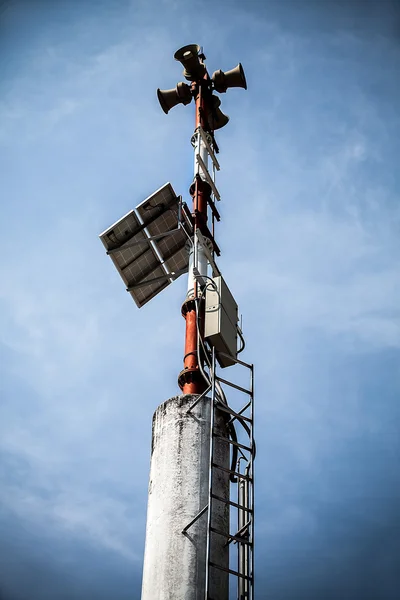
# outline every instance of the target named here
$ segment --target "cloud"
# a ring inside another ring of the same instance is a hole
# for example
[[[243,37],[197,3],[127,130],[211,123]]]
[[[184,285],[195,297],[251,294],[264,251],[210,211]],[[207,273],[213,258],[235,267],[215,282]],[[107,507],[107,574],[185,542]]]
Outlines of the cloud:
[[[21,156],[36,150],[19,189],[24,188],[25,203],[35,202],[36,215],[19,214],[18,229],[9,230],[10,257],[4,264],[1,296],[2,314],[2,355],[9,357],[3,393],[1,446],[4,464],[1,504],[16,517],[54,536],[81,540],[106,549],[132,562],[141,560],[144,535],[145,494],[136,500],[137,492],[147,488],[147,460],[135,465],[136,456],[150,447],[150,426],[144,435],[141,416],[144,412],[149,423],[154,399],[137,377],[131,380],[132,362],[143,377],[152,380],[154,369],[148,357],[159,363],[170,340],[164,333],[168,327],[162,315],[151,330],[146,322],[138,321],[134,306],[101,246],[97,236],[118,214],[118,209],[99,205],[93,185],[88,191],[77,158],[80,122],[85,127],[94,109],[93,125],[100,127],[105,153],[112,140],[107,136],[116,121],[113,105],[126,114],[118,129],[136,133],[128,143],[136,151],[125,159],[130,169],[143,151],[135,149],[135,141],[146,121],[147,101],[132,102],[122,84],[139,78],[144,82],[145,66],[142,61],[132,59],[137,36],[83,57],[78,64],[74,56],[68,57],[61,43],[33,56],[31,68],[14,77],[0,111],[0,119],[3,125],[3,148],[17,149]],[[78,182],[78,200],[68,184],[61,190],[66,167]],[[155,53],[154,41],[145,29],[149,57]],[[16,219],[12,205],[5,207],[8,224]],[[55,159],[47,170],[48,150],[55,151]],[[92,139],[85,142],[92,153],[97,141]],[[141,353],[133,352],[136,337],[141,346]],[[165,133],[160,125],[157,136],[162,140]],[[49,190],[49,181],[55,182],[54,195]],[[99,175],[96,189],[102,187],[103,176]],[[54,202],[61,208],[62,217],[54,208]],[[19,251],[11,250],[18,239]],[[107,105],[100,109],[98,97]],[[127,209],[119,202],[121,214]],[[153,143],[150,134],[147,148]],[[118,153],[124,156],[123,144]]]
[[[4,457],[1,503],[17,522],[38,528],[52,544],[64,540],[102,550],[135,568],[143,548],[151,414],[158,403],[176,392],[176,377],[181,365],[184,323],[178,311],[186,289],[183,278],[138,312],[96,236],[168,179],[184,195],[191,181],[192,111],[179,107],[167,117],[158,109],[155,88],[173,86],[181,74],[171,57],[180,34],[195,35],[192,9],[176,2],[164,4],[157,17],[152,3],[135,4],[106,21],[103,12],[81,16],[65,29],[46,30],[20,70],[10,76],[0,109],[3,168],[4,212],[1,307],[3,398],[0,448]],[[306,491],[318,504],[329,494],[343,516],[350,509],[339,501],[348,482],[356,479],[361,498],[381,468],[377,462],[370,473],[361,470],[352,439],[372,440],[379,459],[390,465],[382,486],[390,495],[394,478],[386,447],[377,443],[391,431],[381,405],[394,414],[387,381],[396,389],[393,369],[386,370],[387,352],[397,356],[399,344],[398,210],[393,172],[398,142],[393,140],[400,122],[388,104],[383,115],[374,88],[383,89],[386,101],[397,54],[382,41],[373,45],[335,32],[322,36],[290,31],[272,16],[266,24],[260,15],[213,6],[213,15],[197,32],[210,56],[210,69],[244,63],[250,89],[220,96],[232,121],[218,136],[222,169],[218,177],[223,221],[217,233],[223,252],[219,265],[243,310],[247,346],[245,359],[256,361],[259,500],[257,532],[260,539],[260,564],[273,543],[278,563],[290,572],[302,551],[296,540],[307,538],[311,549],[321,548],[325,524],[339,515],[303,502]],[[380,412],[375,413],[376,398],[367,396],[375,378],[382,383]],[[276,598],[286,593],[281,569]],[[358,467],[358,478],[343,465]],[[334,479],[334,464],[344,478]],[[342,545],[353,545],[350,533]],[[311,557],[304,568],[313,571]]]

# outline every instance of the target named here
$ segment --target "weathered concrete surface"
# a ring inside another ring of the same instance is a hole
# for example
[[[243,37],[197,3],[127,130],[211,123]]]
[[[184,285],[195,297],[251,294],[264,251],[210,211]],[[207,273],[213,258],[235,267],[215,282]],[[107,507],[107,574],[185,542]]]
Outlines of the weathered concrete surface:
[[[189,529],[186,535],[182,534],[183,528],[206,506],[208,498],[210,412],[210,399],[204,399],[187,415],[187,410],[197,397],[192,395],[182,395],[171,398],[159,406],[153,415],[153,430],[145,550],[142,590],[142,600],[204,600],[205,587],[206,534],[207,512]],[[210,568],[210,598],[217,600],[229,600],[228,574],[220,570]],[[229,557],[225,537],[213,534],[211,540],[211,560],[228,568]],[[229,506],[223,502],[213,501],[213,526],[229,533]],[[215,494],[229,498],[229,474],[214,469],[214,487]],[[215,455],[217,464],[229,468],[229,444],[216,440]],[[217,419],[216,431],[227,438],[225,420],[222,415]]]

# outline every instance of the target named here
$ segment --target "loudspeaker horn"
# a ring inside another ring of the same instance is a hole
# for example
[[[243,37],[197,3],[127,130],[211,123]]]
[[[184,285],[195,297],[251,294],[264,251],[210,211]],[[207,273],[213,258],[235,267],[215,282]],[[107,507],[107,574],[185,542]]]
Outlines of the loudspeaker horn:
[[[205,71],[205,66],[199,59],[200,46],[196,44],[191,44],[183,47],[176,51],[174,55],[175,60],[180,61],[184,68],[183,74],[186,79],[190,81],[194,81],[204,75]]]
[[[215,90],[220,93],[226,92],[228,88],[235,87],[239,87],[247,89],[247,85],[245,76],[243,68],[240,62],[235,68],[229,71],[225,72],[219,70],[213,73],[212,78],[214,85]]]
[[[190,103],[192,99],[191,91],[189,85],[183,82],[179,82],[175,88],[168,90],[163,90],[157,89],[157,94],[159,102],[163,111],[167,114],[169,110],[178,104],[182,104],[186,105]]]
[[[212,99],[213,106],[211,112],[208,117],[208,122],[211,129],[215,131],[225,126],[229,121],[229,116],[225,115],[220,109],[221,99],[213,94]]]

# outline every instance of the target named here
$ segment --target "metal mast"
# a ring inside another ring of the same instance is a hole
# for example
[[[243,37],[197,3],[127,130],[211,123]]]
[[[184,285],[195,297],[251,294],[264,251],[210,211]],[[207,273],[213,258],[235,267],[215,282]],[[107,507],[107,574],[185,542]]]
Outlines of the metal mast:
[[[208,240],[214,240],[207,226],[208,216],[208,207],[214,204],[211,198],[211,186],[206,180],[206,174],[208,170],[208,153],[206,143],[211,150],[213,128],[212,97],[211,81],[203,61],[205,57],[198,45],[190,45],[184,47],[176,52],[174,58],[182,63],[184,67],[184,74],[187,79],[192,80],[191,93],[195,101],[195,130],[192,140],[194,151],[194,180],[190,188],[190,194],[192,198],[193,238],[193,243],[190,254],[187,296],[182,307],[182,313],[186,322],[184,366],[178,377],[178,383],[183,393],[201,394],[206,386],[204,377],[202,374],[203,360],[199,350],[199,336],[204,338],[204,304],[199,285],[198,278],[207,278],[207,258],[197,236],[198,231]],[[159,90],[157,95],[162,96],[163,92]],[[215,243],[212,252],[215,250]]]
[[[214,92],[223,93],[233,87],[248,88],[241,64],[226,73],[218,69],[210,78],[205,65],[205,56],[200,46],[192,44],[178,50],[173,57],[184,66],[183,75],[191,84],[180,82],[171,90],[157,90],[159,102],[165,113],[178,104],[195,103],[195,129],[191,141],[194,151],[194,178],[189,190],[192,201],[191,210],[167,183],[99,236],[138,307],[144,305],[183,273],[188,272],[187,292],[181,311],[185,321],[185,343],[183,367],[177,379],[182,394],[164,401],[154,412],[144,568],[143,573],[142,600],[254,600],[254,477],[253,462],[255,457],[253,366],[237,358],[246,345],[238,321],[237,305],[216,263],[220,251],[215,239],[215,224],[221,219],[216,205],[220,198],[214,175],[220,168],[216,155],[220,152],[213,133],[227,124],[229,119],[220,109],[221,100]],[[220,376],[219,368],[234,366],[250,373],[249,385]]]

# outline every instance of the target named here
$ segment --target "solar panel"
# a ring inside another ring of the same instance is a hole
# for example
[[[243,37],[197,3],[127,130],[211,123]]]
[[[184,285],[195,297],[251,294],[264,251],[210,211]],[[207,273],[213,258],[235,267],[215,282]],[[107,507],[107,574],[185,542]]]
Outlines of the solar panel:
[[[144,201],[135,209],[128,213],[99,236],[101,240],[136,304],[140,308],[165,288],[188,268],[188,253],[185,247],[187,236],[182,228],[178,229],[179,215],[179,200],[169,182]],[[189,236],[193,232],[189,214],[184,213],[184,222]],[[157,238],[150,242],[149,236]]]
[[[140,308],[162,290],[169,285],[170,281],[156,253],[150,244],[143,227],[134,211],[131,211],[99,236],[136,304]],[[146,285],[145,281],[156,280]]]
[[[167,183],[161,188],[139,205],[136,209],[151,236],[156,236],[170,232],[173,232],[155,241],[156,247],[169,272],[176,272],[185,269],[188,265],[188,252],[185,245],[188,238],[183,229],[184,228],[177,229],[179,217],[179,200],[174,191],[171,184]]]

